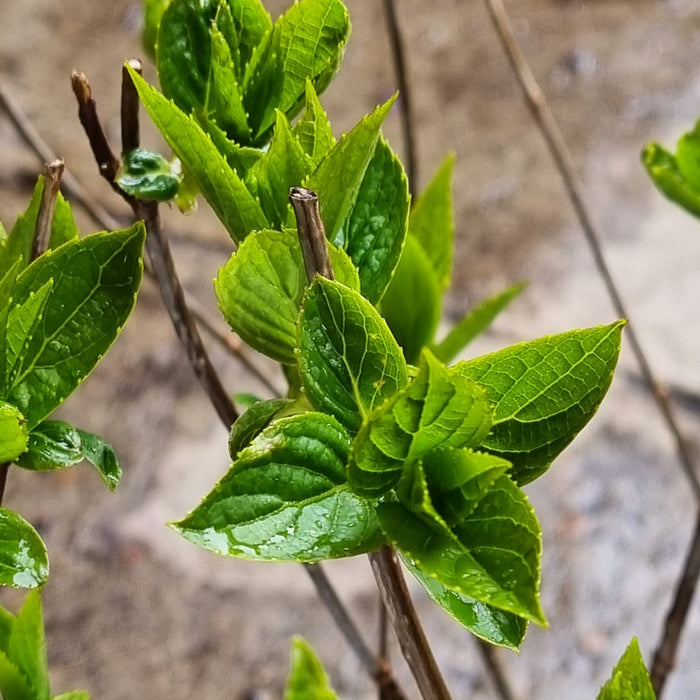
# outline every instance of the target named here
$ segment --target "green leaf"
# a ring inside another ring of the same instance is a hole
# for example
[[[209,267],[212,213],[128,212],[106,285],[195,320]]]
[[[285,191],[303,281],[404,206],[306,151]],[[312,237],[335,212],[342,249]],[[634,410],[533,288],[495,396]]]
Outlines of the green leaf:
[[[321,105],[315,90],[311,81],[307,79],[305,89],[305,109],[301,118],[295,126],[293,131],[305,153],[309,156],[314,166],[318,166],[327,153],[332,149],[336,142],[326,113]]]
[[[233,31],[224,31],[229,45],[233,47],[235,41],[235,49],[231,51],[237,59],[236,65],[239,81],[243,80],[246,68],[250,61],[254,52],[265,36],[272,28],[272,22],[270,16],[259,0],[226,0],[226,4],[222,3],[219,10],[219,16],[224,7],[229,11],[224,14],[230,16],[233,26]],[[223,25],[221,18],[217,17],[218,22]],[[231,35],[235,32],[235,38]]]
[[[495,295],[488,298],[471,311],[467,313],[433,349],[436,356],[445,363],[451,362],[471,341],[487,329],[495,319],[525,287],[526,283],[518,283]]]
[[[412,236],[407,236],[404,249],[394,276],[381,300],[381,311],[399,345],[403,348],[405,358],[409,364],[415,364],[420,356],[421,351],[432,341],[440,319],[441,301],[440,287],[427,257],[417,240]]]
[[[83,454],[80,434],[77,429],[65,422],[56,420],[45,420],[30,432],[27,451],[16,461],[17,465],[27,469],[38,471],[57,470],[77,464],[83,460]]]
[[[610,325],[573,331],[511,346],[500,351],[458,364],[454,367],[466,377],[482,385],[495,408],[492,431],[482,444],[484,449],[513,463],[514,467],[510,474],[520,485],[530,482],[546,471],[550,463],[566,447],[593,416],[609,387],[620,349],[621,333],[625,321],[618,321]]]
[[[186,114],[146,82],[129,67],[130,73],[143,104],[156,125],[197,184],[216,214],[235,241],[241,241],[250,231],[266,228],[268,223],[259,204],[248,191],[240,177],[231,168],[226,159],[215,147],[210,136],[204,132],[194,119]]]
[[[360,187],[380,136],[380,126],[396,99],[395,95],[361,120],[351,131],[344,135],[320,163],[317,169],[309,178],[308,187],[318,193],[321,216],[328,239],[337,246],[345,248],[348,244],[347,220],[355,204]]]
[[[333,415],[352,432],[358,430],[363,419],[408,382],[407,367],[401,351],[382,318],[370,303],[359,294],[341,284],[317,277],[305,295],[298,327],[299,365],[305,393],[314,408]]]
[[[155,59],[156,53],[156,46],[159,28],[163,13],[172,0],[144,0],[143,9],[143,18],[142,45],[150,58]]]
[[[359,188],[354,206],[346,225],[347,237],[345,248],[359,270],[362,294],[374,304],[381,299],[399,262],[406,235],[410,200],[407,180],[401,164],[384,140],[380,137]]]
[[[696,217],[700,217],[700,191],[696,190],[683,176],[680,171],[675,157],[658,144],[650,143],[645,148],[642,154],[643,162],[651,178],[662,193],[668,198],[678,204]]]
[[[45,181],[43,176],[39,176],[30,203],[26,211],[18,217],[8,237],[0,242],[0,277],[4,276],[20,257],[22,262],[18,272],[22,271],[28,264]],[[70,206],[59,192],[57,199],[49,243],[49,249],[53,249],[77,237],[78,233],[72,214]]]
[[[232,427],[229,439],[229,453],[232,459],[236,459],[240,451],[246,447],[272,420],[281,409],[294,402],[290,399],[272,399],[264,401],[259,401],[250,406],[235,422]]]
[[[16,617],[1,605],[0,607],[0,648],[4,653],[7,649],[9,638],[13,628]]]
[[[0,277],[0,388],[5,385],[6,371],[6,334],[8,317],[11,306],[11,298],[16,278],[22,264],[22,260],[16,260],[15,262],[5,274]]]
[[[111,491],[114,491],[121,479],[122,475],[122,469],[112,445],[99,436],[82,430],[78,429],[81,441],[81,446],[83,457],[95,467],[103,481]]]
[[[49,566],[46,548],[40,537],[34,528],[18,514],[5,508],[0,508],[0,585],[7,585],[18,588],[33,588],[43,585],[48,578]]]
[[[264,430],[241,452],[229,471],[197,508],[184,519],[172,525],[182,536],[202,548],[226,555],[260,560],[312,562],[364,553],[381,545],[383,541],[374,513],[374,503],[354,495],[347,487],[345,469],[350,441],[347,432],[333,417],[319,413],[306,413],[279,420]]]
[[[220,309],[230,326],[250,346],[280,362],[296,365],[296,324],[307,279],[300,246],[296,231],[288,230],[283,231],[263,230],[250,235],[220,271],[214,284]],[[329,251],[332,264],[339,280],[352,287],[359,288],[359,280],[352,264],[342,252],[330,247]]]
[[[26,426],[26,420],[20,411],[13,405],[0,401],[0,463],[12,462],[27,449],[28,439],[28,432]]]
[[[202,129],[209,135],[215,147],[224,158],[232,170],[243,179],[246,174],[264,154],[263,150],[250,147],[241,146],[229,139],[227,135],[212,119],[201,113],[195,113],[193,116]]]
[[[692,131],[685,133],[679,140],[677,144],[676,161],[679,171],[682,176],[695,191],[700,191],[700,121]]]
[[[432,451],[440,448],[478,446],[488,434],[491,424],[492,413],[483,388],[463,377],[453,369],[447,369],[426,350],[422,355],[419,373],[404,390],[397,393],[371,416],[361,429],[353,443],[351,460],[349,464],[349,482],[359,494],[378,494],[394,486],[406,461],[420,459]]]
[[[133,307],[142,274],[142,251],[145,234],[142,222],[127,230],[94,234],[83,239],[77,239],[44,254],[18,276],[13,296],[19,306],[29,300],[33,292],[53,279],[53,286],[37,326],[18,359],[12,381],[5,392],[5,398],[19,408],[27,419],[27,429],[33,429],[66,398],[92,370],[116,338]],[[8,345],[15,330],[8,326]]]
[[[638,640],[634,637],[625,652],[614,669],[611,677],[601,690],[596,700],[655,700],[656,696],[639,648]]]
[[[275,121],[275,110],[279,109],[290,119],[296,114],[304,101],[306,79],[310,79],[319,94],[325,89],[336,72],[340,64],[350,29],[349,16],[341,0],[302,0],[292,5],[276,22],[270,34],[261,43],[248,67],[244,84],[244,98],[251,122],[254,126],[256,143],[264,143],[268,131]]]
[[[311,645],[298,635],[292,638],[291,668],[283,700],[339,700],[337,696],[330,686],[329,678]]]
[[[117,186],[129,195],[141,199],[160,201],[166,201],[172,199],[177,195],[181,177],[174,169],[173,165],[159,154],[141,148],[137,148],[122,155],[121,165],[114,180]]]
[[[283,113],[278,111],[275,129],[268,151],[260,158],[250,170],[246,179],[246,184],[252,192],[258,196],[264,213],[273,226],[280,227],[286,222],[288,217],[290,187],[300,186],[312,168],[312,164],[303,151]]]
[[[35,693],[34,697],[38,700],[48,699],[50,692],[46,645],[41,600],[38,591],[31,591],[28,595],[22,608],[16,618],[8,643],[7,655],[17,666],[29,681]]]
[[[496,608],[447,588],[412,564],[408,558],[403,556],[404,563],[434,601],[474,635],[490,643],[517,651],[524,639],[528,622],[517,615]]]
[[[89,700],[90,697],[88,691],[77,690],[75,691],[71,691],[57,695],[53,696],[52,700]]]
[[[29,681],[16,665],[8,657],[6,652],[0,650],[0,692],[3,700],[37,700],[37,696]]]
[[[409,233],[417,238],[432,264],[434,270],[442,291],[449,285],[451,276],[454,229],[452,205],[451,185],[454,162],[454,154],[449,154],[428,186],[412,208],[409,221]]]
[[[507,476],[502,476],[494,482],[491,488],[470,516],[453,529],[453,534],[448,535],[412,512],[399,502],[386,502],[379,505],[377,512],[382,529],[391,541],[411,563],[449,589],[542,625],[546,623],[538,601],[539,567],[541,548],[541,536],[538,522],[524,494]]]

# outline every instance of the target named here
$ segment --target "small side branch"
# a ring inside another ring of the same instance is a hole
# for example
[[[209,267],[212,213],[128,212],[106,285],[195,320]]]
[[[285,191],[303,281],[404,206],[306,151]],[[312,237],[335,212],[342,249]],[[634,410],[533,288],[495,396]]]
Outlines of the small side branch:
[[[320,275],[333,281],[334,275],[329,256],[327,241],[323,224],[320,217],[318,198],[314,191],[300,187],[295,187],[290,190],[289,199],[292,205],[297,222],[299,239],[308,279],[310,283],[316,275]]]

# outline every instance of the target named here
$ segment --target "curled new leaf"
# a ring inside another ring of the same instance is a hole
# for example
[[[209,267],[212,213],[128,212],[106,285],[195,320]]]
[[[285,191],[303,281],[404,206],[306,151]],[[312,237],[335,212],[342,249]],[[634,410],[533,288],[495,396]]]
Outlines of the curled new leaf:
[[[303,638],[297,636],[292,639],[292,655],[291,668],[283,700],[339,700],[337,696],[330,686],[328,676],[314,650]]]

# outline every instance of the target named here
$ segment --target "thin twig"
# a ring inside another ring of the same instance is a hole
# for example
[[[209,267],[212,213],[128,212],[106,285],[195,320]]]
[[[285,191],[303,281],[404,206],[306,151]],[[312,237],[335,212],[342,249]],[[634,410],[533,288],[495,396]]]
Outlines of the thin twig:
[[[499,660],[496,655],[496,647],[483,640],[475,638],[479,649],[481,653],[484,664],[493,683],[496,691],[501,700],[514,700],[515,696],[512,691],[506,674],[503,669]]]
[[[312,190],[300,187],[294,187],[290,189],[289,199],[293,208],[297,222],[298,236],[302,250],[302,254],[309,282],[312,282],[317,274],[331,280],[335,278],[330,260],[326,236],[320,216],[318,197]]]
[[[44,184],[31,247],[30,260],[35,260],[48,249],[55,210],[64,168],[64,161],[59,158],[46,164]]]
[[[432,700],[449,700],[450,695],[433,655],[415,610],[395,552],[390,546],[383,546],[379,551],[370,553],[369,557],[377,583],[404,656],[421,692],[423,697]]]
[[[404,148],[407,167],[407,174],[412,192],[418,187],[417,151],[413,125],[413,117],[411,85],[407,77],[404,43],[397,16],[394,0],[384,0],[384,9],[392,51],[393,60],[403,108],[401,113],[404,141]]]
[[[620,316],[629,317],[602,252],[601,238],[585,205],[571,156],[554,117],[517,41],[502,0],[484,0],[512,68],[519,82],[530,110],[546,142],[591,250],[597,267],[616,311]],[[659,697],[668,673],[673,666],[680,638],[700,572],[700,529],[696,528],[657,651],[655,663],[655,684]],[[632,324],[628,319],[626,334],[645,381],[674,440],[681,465],[687,477],[696,500],[700,504],[700,483],[689,448],[675,418],[667,393],[655,377]]]
[[[142,65],[139,59],[130,59],[122,68],[122,90],[120,107],[122,152],[124,154],[140,147],[140,124],[139,115],[140,101],[135,86],[129,76],[127,65],[132,69],[140,74],[142,73]]]

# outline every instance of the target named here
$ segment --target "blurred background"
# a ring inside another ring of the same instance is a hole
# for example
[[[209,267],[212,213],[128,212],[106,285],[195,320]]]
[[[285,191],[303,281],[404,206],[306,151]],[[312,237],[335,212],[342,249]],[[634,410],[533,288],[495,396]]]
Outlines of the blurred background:
[[[122,485],[111,496],[88,466],[54,474],[10,473],[5,503],[35,523],[48,544],[52,571],[44,596],[53,692],[83,687],[99,700],[130,698],[279,698],[287,671],[289,636],[301,633],[317,648],[342,698],[370,698],[376,695],[299,566],[251,564],[198,551],[164,526],[193,508],[228,467],[226,434],[191,372],[152,282],[145,280],[135,312],[109,355],[66,405],[61,416],[114,442],[126,472]],[[650,138],[669,145],[700,116],[700,4],[693,0],[511,0],[506,3],[518,38],[570,147],[593,216],[603,233],[605,251],[641,340],[660,378],[677,398],[680,420],[697,452],[700,409],[700,224],[665,201],[647,180],[638,154]],[[469,349],[470,356],[547,333],[610,322],[615,316],[545,145],[526,108],[482,2],[401,0],[396,5],[406,44],[417,134],[418,195],[449,150],[457,153],[454,187],[457,244],[454,281],[445,309],[446,325],[486,296],[522,279],[530,284],[491,330]],[[520,654],[497,651],[517,698],[593,698],[634,634],[650,663],[693,526],[695,507],[668,434],[626,348],[601,412],[544,477],[527,488],[544,530],[542,598],[550,629],[530,628]],[[115,149],[119,138],[119,89],[122,60],[143,54],[140,44],[141,3],[130,0],[84,3],[77,0],[0,0],[0,82],[13,94],[41,134],[98,201],[126,222],[129,212],[98,175],[78,118],[68,76],[73,68],[86,72]],[[323,99],[337,136],[397,89],[381,2],[346,0],[354,27],[343,68]],[[215,310],[211,280],[232,250],[227,236],[202,201],[196,215],[164,214],[186,292]],[[496,698],[473,639],[415,587],[417,605],[455,698]],[[26,204],[40,166],[0,113],[0,218],[8,229]],[[332,580],[374,641],[377,597],[365,557],[329,565]],[[700,688],[700,602],[696,600],[666,697],[691,700]],[[232,391],[266,392],[223,350],[212,344],[212,355]],[[384,129],[391,144],[402,155],[399,103]],[[395,649],[396,671],[412,697],[418,695]],[[164,148],[144,117],[144,146]],[[0,603],[13,607],[21,598],[0,590]],[[267,6],[274,18],[289,3],[269,0]],[[77,206],[76,215],[85,233],[95,229]],[[146,76],[155,83],[154,67],[146,61]]]

